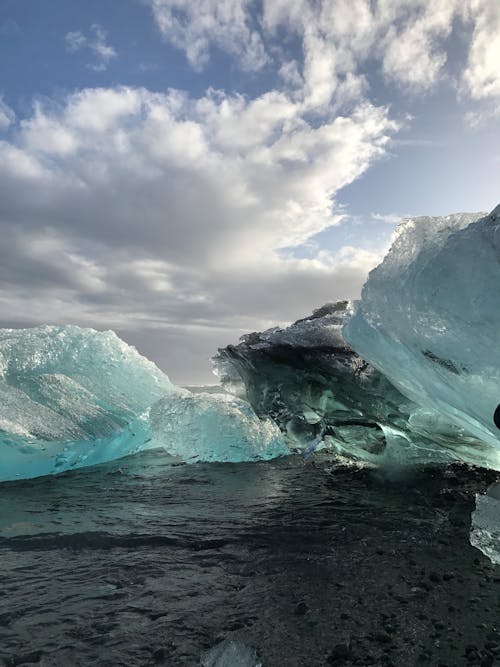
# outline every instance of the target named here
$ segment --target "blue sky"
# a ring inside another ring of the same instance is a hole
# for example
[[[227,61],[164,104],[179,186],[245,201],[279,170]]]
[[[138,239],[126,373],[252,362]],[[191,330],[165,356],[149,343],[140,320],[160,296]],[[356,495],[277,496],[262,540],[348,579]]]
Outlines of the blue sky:
[[[209,354],[246,331],[287,323],[329,300],[357,297],[368,271],[380,260],[401,217],[493,209],[498,202],[500,163],[500,3],[496,0],[316,0],[198,0],[0,0],[0,225],[2,234],[0,288],[3,327],[66,322],[115,330],[158,363],[178,382],[210,380]]]

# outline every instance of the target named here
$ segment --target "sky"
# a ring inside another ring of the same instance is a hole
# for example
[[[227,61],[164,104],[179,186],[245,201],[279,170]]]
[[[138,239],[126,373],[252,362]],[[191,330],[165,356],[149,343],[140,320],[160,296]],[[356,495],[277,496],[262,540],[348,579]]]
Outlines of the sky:
[[[492,210],[500,201],[500,0],[113,0],[0,0],[0,327],[21,327],[42,324],[69,324],[113,330],[155,362],[177,383],[215,382],[209,361],[217,348],[236,341],[244,333],[289,323],[329,301],[358,297],[368,273],[387,252],[395,227],[404,217]]]

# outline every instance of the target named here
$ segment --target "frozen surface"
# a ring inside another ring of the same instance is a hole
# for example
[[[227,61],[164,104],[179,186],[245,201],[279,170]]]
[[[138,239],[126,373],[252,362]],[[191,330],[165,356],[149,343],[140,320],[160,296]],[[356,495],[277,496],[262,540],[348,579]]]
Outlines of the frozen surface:
[[[224,640],[205,653],[201,660],[201,667],[262,667],[261,662],[257,659],[255,650],[247,646],[243,642],[232,640]]]
[[[500,348],[498,344],[500,327],[500,206],[489,215],[460,214],[441,218],[419,218],[402,225],[396,240],[384,261],[371,272],[353,316],[344,326],[343,333],[348,344],[380,371],[406,396],[422,407],[422,416],[438,413],[442,419],[490,447],[489,464],[500,468],[500,431],[493,418],[500,401]],[[480,455],[473,462],[485,464]]]
[[[229,397],[206,393],[196,395],[174,386],[163,372],[110,331],[103,332],[71,326],[62,327],[44,326],[31,329],[0,330],[0,481],[41,476],[109,461],[152,447],[162,447],[174,455],[190,461],[241,461],[278,456],[288,452],[278,428],[268,419],[260,420],[246,403]]]
[[[270,459],[290,453],[278,427],[268,418],[259,419],[247,402],[225,394],[198,393],[182,395],[174,397],[170,396],[155,403],[150,412],[151,427],[155,440],[164,446],[171,454],[176,455],[189,462],[202,461],[214,461],[237,462],[262,459]]]
[[[476,494],[476,508],[471,517],[472,521],[470,537],[471,544],[482,552],[496,565],[500,565],[500,483],[496,483],[491,485],[485,494]]]
[[[0,480],[39,476],[103,462],[135,452],[147,446],[151,435],[144,411],[160,397],[175,393],[176,389],[158,368],[121,340],[112,331],[103,332],[71,326],[45,326],[29,329],[0,329]]]
[[[285,329],[275,329],[243,336],[238,344],[221,349],[214,359],[215,371],[226,389],[248,400],[258,415],[270,415],[280,427],[290,446],[302,450],[306,459],[319,449],[328,448],[339,454],[385,465],[460,460],[496,467],[496,451],[433,409],[421,407],[406,397],[381,373],[352,350],[342,338],[342,328],[351,311],[351,305],[346,301],[326,305]]]

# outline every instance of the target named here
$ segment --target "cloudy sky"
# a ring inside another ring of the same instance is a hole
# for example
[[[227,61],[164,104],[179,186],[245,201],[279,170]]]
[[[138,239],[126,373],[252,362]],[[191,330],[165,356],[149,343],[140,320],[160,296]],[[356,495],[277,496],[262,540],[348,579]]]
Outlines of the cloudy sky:
[[[114,330],[161,366],[178,383],[214,381],[208,360],[218,347],[237,340],[242,333],[295,320],[327,301],[358,296],[366,275],[386,251],[395,226],[402,216],[492,209],[500,200],[500,0],[103,0],[0,0],[0,326],[29,326],[40,323],[71,323]]]

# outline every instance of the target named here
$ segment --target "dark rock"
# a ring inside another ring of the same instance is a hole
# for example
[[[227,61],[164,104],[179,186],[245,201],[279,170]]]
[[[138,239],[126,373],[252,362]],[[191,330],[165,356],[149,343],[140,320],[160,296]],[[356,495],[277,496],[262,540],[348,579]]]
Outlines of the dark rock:
[[[304,616],[309,610],[308,606],[304,601],[300,601],[296,606],[294,610],[294,614],[297,616]]]
[[[350,643],[346,642],[335,645],[327,659],[327,663],[331,665],[337,665],[348,660],[352,657],[352,653]]]

